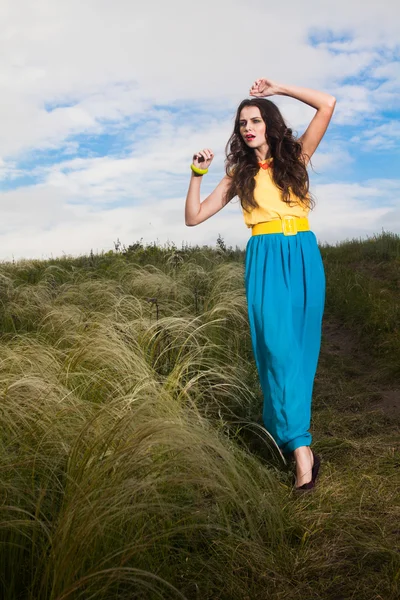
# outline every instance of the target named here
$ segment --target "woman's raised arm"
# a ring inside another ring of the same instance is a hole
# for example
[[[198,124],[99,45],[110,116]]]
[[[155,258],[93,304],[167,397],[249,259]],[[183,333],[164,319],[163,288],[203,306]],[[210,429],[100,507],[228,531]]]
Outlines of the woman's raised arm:
[[[258,79],[254,83],[250,90],[250,95],[258,97],[262,97],[274,95],[283,95],[295,98],[318,110],[303,135],[298,139],[302,145],[305,162],[307,163],[315,151],[324,135],[330,122],[336,103],[336,98],[329,94],[309,88],[302,87],[277,83],[267,79]]]

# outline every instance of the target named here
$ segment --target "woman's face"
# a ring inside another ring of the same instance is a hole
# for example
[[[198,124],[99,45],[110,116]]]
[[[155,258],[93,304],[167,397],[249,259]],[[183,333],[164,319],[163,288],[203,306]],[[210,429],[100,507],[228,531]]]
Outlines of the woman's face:
[[[256,106],[246,106],[240,111],[239,121],[240,133],[244,141],[250,148],[255,149],[266,143],[266,126],[261,116],[260,109]]]

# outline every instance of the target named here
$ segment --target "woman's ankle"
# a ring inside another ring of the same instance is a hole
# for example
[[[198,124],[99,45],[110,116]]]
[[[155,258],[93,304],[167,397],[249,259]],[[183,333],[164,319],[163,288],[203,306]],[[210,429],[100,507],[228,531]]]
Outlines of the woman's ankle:
[[[297,461],[302,462],[310,460],[312,461],[313,455],[310,447],[308,446],[303,446],[296,448],[293,452],[294,461],[299,462]]]

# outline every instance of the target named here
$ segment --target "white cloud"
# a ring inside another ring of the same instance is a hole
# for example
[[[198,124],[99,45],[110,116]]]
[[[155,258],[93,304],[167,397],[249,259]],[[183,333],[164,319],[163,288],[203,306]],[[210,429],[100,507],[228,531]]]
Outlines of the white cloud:
[[[322,242],[332,243],[350,238],[356,238],[379,233],[383,227],[391,231],[396,231],[400,224],[400,180],[371,180],[363,184],[337,183],[318,185],[314,189],[317,199],[317,209],[311,214],[310,219],[314,226],[318,239]]]
[[[346,76],[356,75],[377,57],[374,46],[383,42],[388,46],[399,40],[394,25],[400,18],[398,7],[389,0],[379,3],[379,11],[376,3],[337,1],[335,11],[329,11],[319,2],[309,0],[307,9],[292,0],[284,8],[256,0],[246,5],[238,0],[204,1],[200,10],[211,18],[193,18],[193,6],[182,0],[175,0],[171,3],[142,3],[119,0],[113,2],[44,0],[34,5],[27,0],[3,0],[1,14],[3,27],[0,39],[0,88],[2,100],[0,154],[14,154],[25,148],[60,143],[70,135],[101,130],[103,119],[119,119],[137,114],[154,102],[226,98],[225,103],[233,107],[246,94],[253,80],[262,75],[304,85],[326,87]],[[307,42],[307,31],[313,28],[346,28],[364,46],[357,52],[333,54],[323,47],[313,48]],[[367,106],[365,97],[354,97],[353,90],[348,90],[349,101],[360,102],[359,112]],[[45,104],[69,102],[71,106],[46,112]]]
[[[0,181],[31,175],[41,183],[0,194],[1,221],[0,256],[10,256],[12,248],[22,256],[86,252],[92,247],[100,250],[119,235],[126,244],[139,237],[150,210],[153,225],[145,227],[149,242],[166,235],[170,239],[215,240],[217,233],[227,231],[233,238],[228,243],[244,243],[249,232],[229,207],[198,228],[184,227],[182,202],[188,185],[188,166],[192,153],[205,146],[212,147],[217,156],[202,189],[206,196],[223,173],[224,148],[231,131],[235,108],[256,77],[265,76],[276,80],[321,89],[335,94],[338,100],[333,120],[336,126],[375,121],[375,127],[359,135],[365,146],[373,146],[378,141],[397,144],[396,124],[391,128],[379,121],[383,107],[399,107],[398,65],[393,56],[398,41],[399,3],[337,0],[334,12],[318,0],[309,0],[307,7],[291,0],[282,5],[253,0],[246,3],[236,0],[204,1],[199,9],[207,18],[194,17],[193,5],[183,0],[151,3],[123,0],[108,2],[101,0],[42,0],[38,2],[3,0],[0,6],[0,96],[1,100]],[[369,193],[370,184],[353,189],[337,182],[337,188],[319,187],[321,206],[312,218],[325,236],[343,236],[327,225],[348,214],[355,232],[360,230],[354,220],[356,213],[365,214],[364,227],[378,229],[393,209],[388,206],[376,210],[362,204],[362,192]],[[82,137],[110,133],[124,133],[124,147],[119,156],[75,157]],[[339,138],[327,148],[322,144],[312,160],[317,171],[337,175],[335,164],[338,155],[351,166],[352,153]],[[292,128],[302,134],[315,110],[289,97],[274,97]],[[40,149],[58,150],[60,163],[24,170],[19,161]],[[343,78],[365,77],[361,83],[342,85]],[[172,103],[178,112],[174,116],[158,107]],[[187,112],[195,103],[202,111],[188,119]],[[318,30],[321,43],[312,45],[309,35]],[[342,201],[340,212],[331,208]],[[344,194],[338,202],[334,194]]]
[[[165,199],[154,198],[141,204],[107,209],[68,204],[62,191],[49,186],[8,192],[8,209],[12,216],[11,227],[0,235],[0,255],[3,259],[57,256],[63,254],[88,254],[91,248],[96,251],[113,249],[113,243],[118,237],[126,246],[142,238],[144,243],[173,241],[179,246],[183,242],[214,245],[219,233],[228,245],[245,247],[251,231],[245,226],[239,203],[235,200],[213,217],[196,227],[186,227],[184,223],[184,196]],[[364,237],[381,231],[382,227],[391,231],[400,229],[400,183],[396,180],[372,180],[363,185],[343,183],[317,185],[314,190],[317,200],[316,209],[310,213],[310,224],[319,241],[331,243],[350,238]],[[30,206],[30,210],[22,220],[17,218],[20,206]],[[202,200],[209,193],[204,190]]]
[[[318,150],[313,156],[311,160],[313,170],[308,171],[312,180],[313,178],[313,171],[318,175],[325,175],[333,172],[337,175],[339,172],[343,175],[344,171],[349,171],[354,160],[354,155],[353,157],[344,141],[334,141],[329,146],[329,151],[324,151]]]
[[[6,161],[0,158],[0,182],[4,180],[11,180],[21,176],[24,172],[18,169],[15,162],[10,160]]]
[[[35,186],[23,187],[5,192],[0,194],[2,218],[0,226],[0,255],[8,254],[7,243],[2,235],[7,232],[12,236],[21,232],[25,235],[27,230],[34,235],[40,236],[44,231],[56,227],[62,223],[73,227],[77,217],[68,205],[68,197],[64,190],[56,190],[53,186],[40,184]]]
[[[91,248],[96,252],[113,249],[113,242],[119,238],[126,246],[141,239],[146,243],[174,241],[179,247],[182,242],[214,245],[220,232],[231,244],[238,243],[244,244],[248,235],[237,203],[230,205],[200,227],[190,228],[184,225],[184,198],[173,199],[149,202],[138,206],[121,207],[108,210],[94,211],[82,206],[70,206],[66,215],[49,228],[49,218],[39,225],[30,222],[28,218],[21,224],[16,232],[6,232],[0,238],[0,252],[3,260],[23,258],[47,258],[52,255],[58,256],[63,253],[75,255],[89,253]],[[53,191],[51,196],[56,205],[62,204],[62,200]]]
[[[378,148],[382,148],[389,149],[397,147],[400,139],[400,122],[391,120],[390,121],[370,129],[363,130],[359,135],[355,136],[350,140],[353,142],[362,142],[361,148],[365,149]]]

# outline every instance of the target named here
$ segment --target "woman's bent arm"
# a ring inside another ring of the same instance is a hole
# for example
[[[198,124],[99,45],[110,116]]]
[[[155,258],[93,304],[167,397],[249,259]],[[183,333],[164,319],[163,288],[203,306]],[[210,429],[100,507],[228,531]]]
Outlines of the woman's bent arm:
[[[200,200],[200,187],[203,176],[197,176],[193,173],[191,177],[190,183],[186,199],[185,210],[185,223],[188,227],[200,224],[221,210],[227,203],[225,199],[231,180],[228,176],[225,176],[211,194],[201,203]]]
[[[276,83],[274,94],[277,95],[285,95],[299,100],[318,110],[326,108],[334,108],[336,100],[335,97],[327,93],[309,88],[291,85]]]
[[[335,97],[327,93],[308,88],[292,85],[281,84],[265,78],[256,80],[250,90],[250,95],[258,97],[262,97],[274,95],[283,95],[295,98],[318,110],[303,135],[299,138],[302,148],[303,157],[306,165],[314,153],[326,131],[331,119],[335,107],[336,101]]]
[[[314,153],[325,133],[330,122],[336,103],[335,97],[324,92],[302,87],[282,84],[277,84],[276,94],[289,96],[297,99],[318,110],[300,139],[299,140],[302,145],[303,156],[306,164]]]

